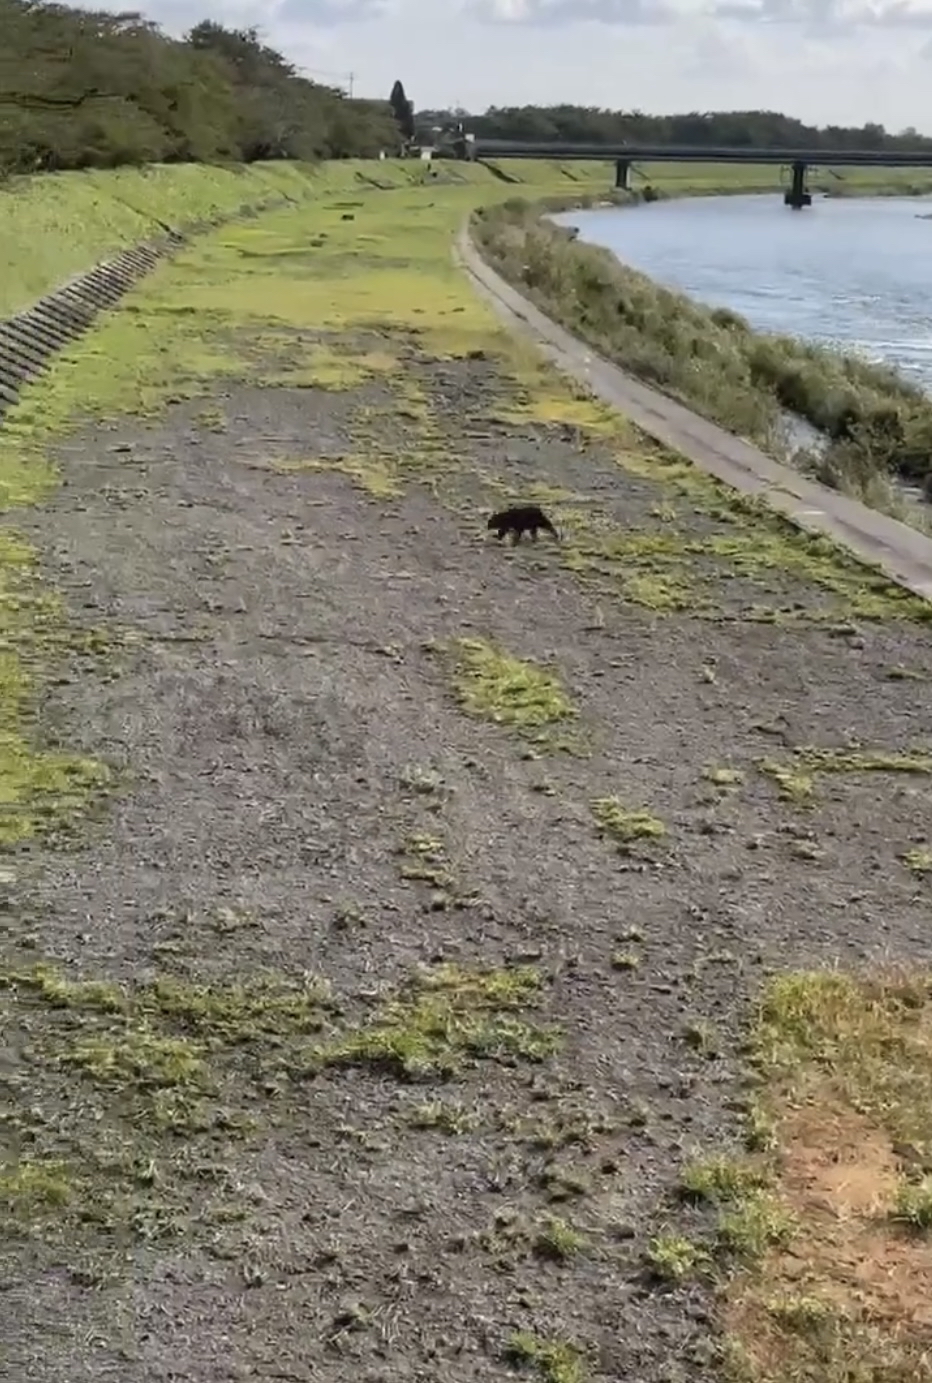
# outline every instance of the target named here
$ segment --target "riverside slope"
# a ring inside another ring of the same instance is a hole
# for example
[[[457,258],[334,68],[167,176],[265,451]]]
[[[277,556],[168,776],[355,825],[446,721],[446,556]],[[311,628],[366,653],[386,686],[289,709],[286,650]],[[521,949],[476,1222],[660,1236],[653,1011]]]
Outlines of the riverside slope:
[[[932,660],[925,606],[831,548],[741,506],[686,463],[659,455],[517,345],[451,262],[450,246],[476,188],[406,187],[358,196],[349,221],[342,192],[201,236],[142,282],[22,396],[0,433],[9,463],[57,466],[65,484],[16,516],[17,550],[35,551],[70,623],[50,648],[48,599],[38,604],[30,642],[20,604],[0,604],[12,640],[50,668],[39,688],[45,741],[14,759],[21,800],[0,804],[0,821],[22,828],[32,764],[46,814],[66,747],[81,769],[107,764],[119,786],[100,822],[30,840],[8,861],[0,958],[4,1158],[0,1166],[0,1376],[36,1383],[237,1383],[248,1378],[313,1383],[719,1382],[720,1330],[704,1252],[729,1268],[715,1209],[680,1195],[685,1167],[738,1146],[748,1024],[771,972],[902,960],[915,973],[928,961],[928,884],[920,875],[932,801]],[[554,507],[565,542],[500,548],[484,532],[483,514],[518,494]]]
[[[600,400],[625,414],[650,436],[678,452],[711,475],[742,493],[754,495],[802,529],[827,536],[919,597],[932,601],[932,540],[915,529],[805,477],[778,462],[747,441],[704,418],[662,392],[645,385],[571,335],[513,288],[486,263],[470,239],[467,222],[457,238],[457,256],[479,292],[508,324],[533,340],[559,369],[585,385]]]

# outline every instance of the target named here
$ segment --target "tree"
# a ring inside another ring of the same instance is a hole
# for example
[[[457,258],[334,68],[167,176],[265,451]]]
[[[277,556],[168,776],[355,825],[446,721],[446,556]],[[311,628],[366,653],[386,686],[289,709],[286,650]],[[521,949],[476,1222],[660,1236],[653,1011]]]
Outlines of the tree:
[[[409,142],[415,138],[415,121],[413,104],[407,97],[401,80],[396,80],[392,88],[389,101],[399,131],[404,141]]]
[[[373,156],[398,144],[397,126],[388,102],[358,101],[302,77],[284,56],[262,43],[255,29],[232,30],[208,20],[195,25],[184,40],[172,39],[139,14],[83,10],[47,0],[0,0],[0,173],[177,161],[209,162],[239,160]]]
[[[466,116],[467,128],[479,138],[535,142],[618,144],[625,142],[702,147],[718,145],[747,148],[813,148],[900,150],[932,150],[932,138],[908,129],[894,135],[875,123],[858,128],[815,127],[773,111],[691,112],[668,115],[648,115],[640,111],[613,111],[592,107],[559,105],[555,106],[490,107],[482,114]],[[432,110],[418,113],[418,123],[449,129],[465,117],[462,112]]]

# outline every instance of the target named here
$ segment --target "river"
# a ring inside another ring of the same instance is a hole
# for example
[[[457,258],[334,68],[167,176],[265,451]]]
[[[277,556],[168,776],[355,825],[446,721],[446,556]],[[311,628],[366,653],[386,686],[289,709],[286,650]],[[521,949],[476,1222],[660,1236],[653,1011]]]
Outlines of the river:
[[[932,218],[932,201],[926,198],[814,198],[812,207],[793,213],[774,194],[668,200],[627,208],[580,210],[553,219],[579,228],[579,239],[611,249],[622,261],[708,305],[727,307],[741,314],[758,330],[790,334],[890,364],[932,393]]]

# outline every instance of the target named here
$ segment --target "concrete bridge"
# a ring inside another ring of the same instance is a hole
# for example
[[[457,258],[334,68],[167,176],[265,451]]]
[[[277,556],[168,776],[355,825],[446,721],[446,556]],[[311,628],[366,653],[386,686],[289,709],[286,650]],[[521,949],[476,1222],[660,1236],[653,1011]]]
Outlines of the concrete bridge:
[[[847,167],[876,166],[896,168],[932,168],[932,151],[838,150],[831,149],[757,148],[714,146],[653,145],[628,143],[612,144],[506,141],[461,135],[454,142],[454,150],[458,158],[481,160],[519,158],[600,161],[615,161],[615,188],[628,189],[632,165],[640,163],[734,163],[790,167],[792,175],[791,185],[784,194],[785,204],[797,210],[811,204],[812,198],[806,187],[806,174],[810,167]]]

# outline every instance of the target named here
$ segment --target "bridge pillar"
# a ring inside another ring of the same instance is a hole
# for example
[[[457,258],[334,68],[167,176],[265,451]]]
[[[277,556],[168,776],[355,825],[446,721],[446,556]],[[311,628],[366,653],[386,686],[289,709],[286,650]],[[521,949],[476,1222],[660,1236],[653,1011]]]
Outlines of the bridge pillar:
[[[617,159],[615,166],[615,188],[618,190],[630,190],[630,165],[627,159]]]
[[[806,189],[806,179],[807,165],[803,162],[797,161],[792,164],[792,179],[791,186],[785,193],[784,197],[785,205],[797,210],[812,205],[812,196]]]

